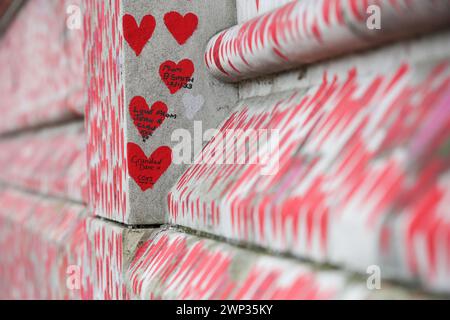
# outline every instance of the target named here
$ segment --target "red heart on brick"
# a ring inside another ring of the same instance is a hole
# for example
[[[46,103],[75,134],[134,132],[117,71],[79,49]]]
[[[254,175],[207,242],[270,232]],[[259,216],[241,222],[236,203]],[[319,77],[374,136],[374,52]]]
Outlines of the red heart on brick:
[[[153,189],[154,185],[157,183],[161,176],[165,173],[172,163],[172,151],[168,146],[163,146],[154,151],[150,157],[147,157],[140,147],[133,143],[128,143],[127,147],[128,165],[129,176],[137,183],[143,192],[149,189]]]
[[[161,78],[168,88],[171,94],[174,94],[184,87],[185,87],[191,82],[193,82],[192,76],[194,73],[195,68],[193,62],[188,59],[184,59],[178,63],[178,64],[172,61],[167,61],[161,64],[159,72]]]
[[[170,12],[164,15],[164,20],[165,24],[170,33],[171,33],[177,42],[181,45],[185,44],[189,38],[193,35],[196,30],[198,26],[198,18],[194,13],[189,13],[184,16],[177,12]]]
[[[139,27],[134,17],[129,14],[123,15],[123,30],[125,39],[138,57],[147,43],[151,38],[154,32],[156,25],[156,20],[152,15],[148,15],[144,16]]]
[[[145,99],[141,96],[137,96],[132,99],[129,106],[129,112],[134,124],[145,141],[146,140],[153,135],[153,134],[162,124],[165,121],[168,110],[167,106],[162,101],[158,101],[153,104],[151,108],[148,105]]]

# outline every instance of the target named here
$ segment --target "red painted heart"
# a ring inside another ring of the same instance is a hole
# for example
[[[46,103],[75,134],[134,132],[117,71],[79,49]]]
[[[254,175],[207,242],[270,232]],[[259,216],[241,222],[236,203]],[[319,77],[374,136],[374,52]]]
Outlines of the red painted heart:
[[[196,30],[198,26],[198,18],[194,13],[189,13],[184,16],[177,12],[170,12],[164,15],[164,20],[165,24],[170,33],[171,33],[177,42],[181,45],[185,44],[189,38],[193,35]]]
[[[129,14],[123,15],[123,30],[125,39],[138,57],[147,43],[151,38],[154,32],[156,25],[156,21],[154,17],[150,15],[144,16],[139,27],[134,17]]]
[[[140,147],[133,143],[128,143],[127,147],[128,165],[129,176],[137,183],[143,192],[153,188],[160,178],[165,173],[172,163],[172,151],[168,146],[163,146],[154,151],[150,157],[147,157]]]
[[[171,94],[174,94],[183,88],[192,88],[192,83],[193,81],[192,76],[194,73],[195,68],[193,62],[188,59],[184,59],[178,63],[178,64],[172,61],[167,61],[161,64],[159,72],[161,78],[168,88]]]
[[[167,105],[160,101],[154,103],[150,109],[145,99],[141,96],[137,96],[132,99],[129,106],[129,112],[134,124],[145,141],[146,140],[153,135],[153,134],[162,124],[165,121],[168,110]]]

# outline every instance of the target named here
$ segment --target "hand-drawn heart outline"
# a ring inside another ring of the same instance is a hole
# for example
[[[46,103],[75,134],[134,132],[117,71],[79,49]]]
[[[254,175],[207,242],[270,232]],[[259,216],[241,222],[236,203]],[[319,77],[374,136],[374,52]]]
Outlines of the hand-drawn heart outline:
[[[145,99],[141,96],[135,96],[131,101],[129,105],[129,112],[134,124],[138,130],[145,142],[149,137],[151,137],[156,130],[161,126],[166,119],[166,115],[168,111],[168,108],[166,104],[160,101],[155,102],[150,108]]]
[[[154,151],[150,157],[147,157],[138,144],[128,143],[127,147],[128,167],[128,171],[130,176],[142,190],[144,192],[149,189],[153,189],[154,186],[171,165],[172,163],[172,152],[171,148],[164,146],[160,147]]]
[[[188,13],[184,16],[177,12],[173,11],[165,14],[164,18],[164,22],[166,26],[169,31],[173,36],[179,45],[184,45],[193,35],[197,29],[198,25],[198,17],[193,13]]]
[[[125,14],[122,20],[124,37],[127,42],[137,55],[135,56],[139,56],[147,43],[152,37],[156,27],[156,22],[155,18],[151,15],[147,15],[143,17],[139,26],[133,16],[129,14]]]
[[[188,59],[184,59],[178,63],[178,64],[170,60],[163,62],[160,67],[159,72],[161,78],[169,90],[171,94],[175,94],[177,92],[190,82],[190,80],[195,71],[195,67],[192,61]],[[169,68],[171,70],[177,70],[174,72],[168,72],[165,68]],[[171,79],[171,77],[181,78],[178,80]],[[168,77],[164,76],[168,73]]]
[[[184,105],[186,111],[185,113],[186,117],[190,120],[193,120],[198,111],[202,110],[201,109],[204,105],[205,101],[204,97],[200,94],[196,96],[195,96],[190,93],[185,93],[183,96],[182,101]]]

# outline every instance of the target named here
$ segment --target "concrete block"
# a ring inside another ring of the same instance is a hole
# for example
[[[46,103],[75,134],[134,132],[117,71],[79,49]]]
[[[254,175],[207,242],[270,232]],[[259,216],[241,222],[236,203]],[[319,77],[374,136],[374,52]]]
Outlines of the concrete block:
[[[102,220],[98,218],[88,218],[86,225],[86,232],[88,240],[85,244],[86,246],[85,251],[88,255],[84,261],[83,270],[85,277],[84,283],[88,283],[91,285],[84,291],[91,290],[86,298],[98,300],[127,300],[130,296],[125,284],[124,275],[139,246],[147,239],[153,231],[150,229],[133,229],[114,223]]]
[[[205,1],[124,1],[107,2],[87,1],[86,14],[86,50],[89,73],[89,105],[87,119],[89,172],[93,210],[100,216],[127,224],[158,224],[167,221],[165,195],[186,167],[184,163],[175,163],[175,147],[181,138],[176,135],[175,142],[172,136],[177,129],[188,135],[193,135],[194,120],[201,121],[204,130],[215,128],[229,114],[230,108],[237,100],[237,91],[235,87],[223,84],[212,77],[206,70],[203,53],[207,42],[215,33],[236,23],[236,10],[234,1],[213,0]],[[187,155],[192,157],[197,150],[191,149]]]
[[[80,273],[78,285],[76,278],[72,288],[68,283],[68,275],[72,274],[71,268],[80,266],[83,258],[84,238],[84,221],[85,207],[76,204],[29,194],[7,188],[0,191],[0,202],[2,206],[0,210],[0,267],[0,298],[5,299],[31,299],[35,300],[48,299],[82,299],[83,293]]]
[[[449,138],[448,96],[450,92],[449,32],[401,43],[363,54],[354,55],[283,74],[273,78],[264,78],[241,84],[240,95],[242,99],[212,141],[206,146],[194,165],[187,170],[170,193],[168,198],[171,223],[210,233],[240,242],[249,243],[321,262],[326,262],[363,273],[372,265],[380,265],[386,276],[411,282],[420,282],[430,290],[449,291],[448,244],[436,241],[446,237],[448,230],[441,198],[449,168],[449,157],[446,146]],[[268,132],[277,132],[277,149],[263,135]],[[258,143],[249,143],[252,131]],[[244,162],[237,161],[239,155],[244,157]]]
[[[265,300],[330,299],[393,299],[412,298],[416,295],[386,284],[382,290],[369,291],[363,279],[353,278],[345,272],[322,269],[293,260],[268,255],[249,250],[239,249],[224,243],[189,235],[172,230],[161,230],[151,236],[138,251],[127,273],[127,282],[133,299],[220,300]]]
[[[208,68],[213,75],[225,81],[235,82],[287,70],[360,50],[373,48],[386,43],[441,29],[450,27],[450,0],[440,0],[431,2],[419,0],[406,1],[400,6],[395,2],[386,0],[354,1],[350,0],[336,1],[323,0],[311,1],[296,0],[290,1],[283,6],[223,31],[216,35],[209,43],[205,57]],[[263,11],[276,7],[275,1],[247,1],[238,2],[239,16],[244,19],[259,11]]]
[[[83,35],[80,23],[80,29],[68,29],[66,22],[70,16],[66,12],[69,6],[80,6],[80,0],[37,0],[26,3],[0,40],[0,69],[2,73],[0,80],[0,94],[2,98],[0,105],[1,118],[0,123],[0,133],[3,133],[79,117],[84,113],[85,101],[85,80],[82,45]],[[82,14],[80,10],[79,15],[82,23]]]
[[[0,139],[0,181],[5,184],[40,194],[64,198],[79,202],[87,202],[87,188],[86,143],[83,122],[76,122],[69,125],[46,129],[42,129]]]

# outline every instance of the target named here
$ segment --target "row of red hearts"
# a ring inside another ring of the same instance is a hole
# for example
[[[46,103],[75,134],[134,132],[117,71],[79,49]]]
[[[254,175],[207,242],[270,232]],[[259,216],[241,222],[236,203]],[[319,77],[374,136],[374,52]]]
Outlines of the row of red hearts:
[[[128,143],[127,147],[128,151],[128,170],[129,174],[144,193],[147,189],[152,189],[161,176],[165,173],[172,163],[172,151],[170,147],[166,146],[161,146],[148,158],[140,147],[133,143]],[[129,112],[134,124],[145,141],[150,138],[153,134],[165,121],[168,108],[166,104],[160,101],[157,102],[150,108],[145,99],[141,96],[137,96],[130,101]],[[179,62],[178,64],[172,61],[167,61],[162,64],[160,68],[160,75],[172,94],[181,89],[181,85],[187,83],[194,72],[194,65],[188,58]],[[175,85],[169,80],[173,77],[180,79],[179,84]]]
[[[172,151],[170,147],[164,146],[159,148],[148,158],[140,147],[133,143],[129,143],[127,147],[129,160],[128,169],[130,175],[144,192],[148,189],[153,189],[153,186],[166,171],[172,163]],[[161,102],[157,103],[150,109],[143,97],[137,97],[130,103],[130,112],[134,122],[144,139],[148,138],[162,124],[165,119],[164,114],[167,113],[167,106]],[[123,18],[123,30],[125,39],[138,57],[140,55],[145,46],[150,40],[156,28],[156,19],[151,15],[147,15],[143,17],[139,26],[132,15],[126,14]],[[194,65],[188,58],[177,63],[171,61],[167,61],[160,66],[160,74],[161,78],[172,94],[176,93],[179,89],[189,81],[194,72]],[[184,16],[176,12],[170,12],[164,15],[164,23],[169,31],[180,45],[184,45],[188,39],[192,37],[198,26],[198,18],[194,13],[189,13]],[[152,110],[151,115],[140,117],[135,116],[140,113],[144,114],[148,110]],[[179,79],[175,84],[170,80],[175,78]]]
[[[156,28],[156,19],[151,15],[147,15],[143,17],[139,25],[137,23],[135,18],[129,14],[125,14],[123,17],[123,30],[125,39],[136,54],[136,57],[140,55],[145,46],[151,39]],[[193,13],[188,13],[184,16],[177,12],[169,12],[164,15],[164,22],[167,28],[179,45],[184,45],[195,32],[198,26],[198,17]]]

